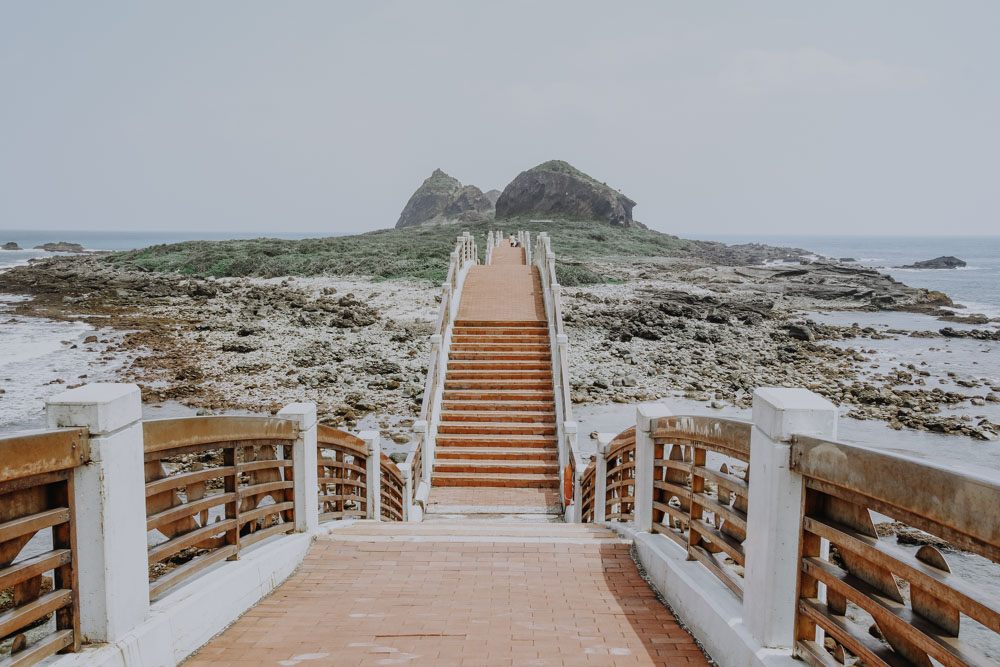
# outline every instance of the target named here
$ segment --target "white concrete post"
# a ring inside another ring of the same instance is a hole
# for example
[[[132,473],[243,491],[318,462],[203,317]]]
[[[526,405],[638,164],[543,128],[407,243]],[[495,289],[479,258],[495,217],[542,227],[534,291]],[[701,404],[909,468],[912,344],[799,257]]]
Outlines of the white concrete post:
[[[555,254],[550,251],[546,251],[546,269],[548,273],[552,280],[555,280]]]
[[[606,456],[608,452],[610,443],[617,434],[609,433],[598,433],[598,447],[596,456],[594,486],[594,500],[593,523],[603,523],[606,519],[607,473],[607,461]]]
[[[367,481],[367,497],[368,519],[381,521],[381,446],[380,435],[378,431],[361,431],[358,436],[367,444],[368,456],[366,467]]]
[[[748,501],[747,538],[745,542],[746,566],[744,581],[743,616],[753,637],[764,647],[790,648],[794,645],[802,506],[804,489],[802,476],[790,470],[790,436],[798,434],[831,439],[837,437],[837,407],[818,395],[801,388],[760,388],[754,392],[750,461],[750,484]]]
[[[657,404],[639,406],[636,411],[635,454],[635,473],[634,492],[635,496],[634,513],[636,530],[643,532],[651,532],[653,521],[654,460],[655,448],[652,437],[652,429],[656,420],[673,414],[666,406]]]
[[[116,642],[146,619],[149,608],[142,418],[140,390],[135,384],[90,384],[56,395],[46,402],[48,427],[88,427],[90,435],[91,462],[73,469],[73,489],[76,512],[77,564],[80,573],[79,580],[81,632],[86,642]]]
[[[300,435],[292,446],[293,460],[292,468],[294,483],[293,495],[294,503],[295,531],[300,532],[309,532],[318,528],[318,459],[317,436],[317,415],[315,403],[293,403],[284,407],[277,413],[277,417],[291,420],[297,423]]]
[[[419,487],[420,480],[430,484],[430,471],[433,464],[433,448],[431,443],[428,438],[428,423],[424,420],[417,420],[413,425],[412,429],[416,437],[423,440],[421,454],[422,458],[421,465],[421,475],[422,479],[414,480],[414,483]]]

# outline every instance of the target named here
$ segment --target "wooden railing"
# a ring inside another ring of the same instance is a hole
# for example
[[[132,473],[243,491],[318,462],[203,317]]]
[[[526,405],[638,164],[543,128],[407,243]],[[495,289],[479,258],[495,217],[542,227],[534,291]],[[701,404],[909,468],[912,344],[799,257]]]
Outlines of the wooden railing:
[[[746,536],[749,484],[749,461],[751,424],[746,422],[697,416],[663,417],[652,424],[651,433],[654,445],[653,530],[668,536],[688,551],[689,556],[701,562],[735,593],[742,597],[742,577],[745,560],[743,544]],[[710,466],[707,459],[710,454],[718,460]]]
[[[758,423],[701,416],[664,416],[661,408],[639,408],[636,426],[613,437],[600,434],[598,453],[580,477],[583,521],[634,521],[634,528],[668,537],[743,601],[744,617],[768,617],[748,624],[761,640],[793,650],[795,655],[815,665],[862,664],[871,666],[994,665],[1000,653],[1000,596],[960,572],[1000,579],[1000,479],[974,476],[926,462],[842,442],[792,433],[799,428],[835,430],[836,408],[801,390],[770,390],[763,395]],[[885,539],[886,531],[916,536],[918,547],[902,548]],[[753,459],[755,486],[749,484]]]
[[[273,535],[291,532],[294,528],[294,511],[292,469],[292,444],[298,436],[297,424],[289,420],[261,417],[196,417],[147,421],[142,423],[145,463],[146,527],[149,534],[150,597],[156,597],[209,566],[220,561],[237,559],[241,550]]]
[[[8,655],[0,654],[0,665],[31,665],[61,651],[77,651],[80,646],[79,596],[72,469],[88,461],[90,452],[87,432],[83,429],[62,429],[53,431],[29,433],[0,438],[0,591],[8,591],[10,608],[0,612],[0,645],[10,646]],[[40,628],[32,632],[33,640],[29,643],[27,631],[43,622],[53,613],[55,617],[54,627],[47,631]],[[51,580],[44,576],[50,570],[54,575]]]
[[[804,476],[806,493],[802,516],[801,565],[796,636],[798,655],[817,665],[832,664],[826,651],[817,641],[817,626],[836,642],[833,657],[843,665],[853,655],[869,666],[910,665],[977,665],[998,664],[962,638],[960,626],[974,621],[993,633],[994,645],[1000,640],[1000,599],[976,582],[952,572],[948,558],[981,558],[1000,564],[1000,482],[972,476],[925,462],[838,442],[795,435],[792,445],[792,469]],[[911,552],[880,539],[871,518],[875,512],[945,541],[945,552],[928,543]],[[871,618],[885,643],[875,638],[870,628],[857,622],[858,616]],[[824,557],[823,540],[829,541],[830,558]],[[819,585],[825,585],[825,602],[820,598]]]
[[[581,522],[594,522],[595,485],[596,467],[595,462],[591,461],[585,469],[581,477]]]
[[[355,435],[320,424],[317,429],[319,505],[319,521],[325,521],[350,518],[366,518],[368,514],[367,501],[367,476],[368,446],[362,439]]]
[[[380,460],[380,471],[381,483],[380,487],[381,501],[381,515],[384,520],[397,521],[403,521],[404,513],[403,505],[404,499],[404,479],[399,469],[389,456],[381,453]]]
[[[631,427],[620,434],[610,443],[606,457],[607,462],[605,507],[605,520],[629,521],[634,518],[633,510],[635,501],[635,428]]]

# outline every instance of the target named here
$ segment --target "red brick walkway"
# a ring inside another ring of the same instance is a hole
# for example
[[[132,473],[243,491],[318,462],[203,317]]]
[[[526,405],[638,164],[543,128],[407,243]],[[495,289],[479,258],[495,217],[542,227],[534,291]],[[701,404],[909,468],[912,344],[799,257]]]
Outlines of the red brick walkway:
[[[494,487],[433,487],[428,498],[428,512],[440,511],[441,506],[449,507],[485,506],[497,508],[498,511],[514,513],[526,507],[555,507],[560,505],[560,490],[556,488],[516,488]]]
[[[206,646],[186,664],[193,666],[433,665],[443,667],[451,665],[703,665],[708,664],[688,634],[680,628],[638,574],[627,546],[606,529],[570,524],[468,524],[445,522],[438,524],[360,524],[317,541],[298,571],[272,594]],[[493,526],[491,537],[473,537],[485,533],[482,526]]]
[[[467,275],[457,319],[461,320],[482,321],[546,321],[540,278],[537,267],[525,265],[524,248],[511,248],[507,239],[493,250],[491,264],[472,267]]]

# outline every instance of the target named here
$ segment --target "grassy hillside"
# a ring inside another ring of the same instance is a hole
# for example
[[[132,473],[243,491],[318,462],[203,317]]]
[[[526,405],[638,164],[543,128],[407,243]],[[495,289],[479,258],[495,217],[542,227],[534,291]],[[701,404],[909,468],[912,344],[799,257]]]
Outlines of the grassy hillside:
[[[548,223],[502,222],[462,223],[382,230],[357,235],[298,240],[268,239],[264,238],[227,241],[196,241],[156,246],[110,255],[106,261],[153,271],[198,276],[257,276],[262,277],[328,275],[362,275],[380,278],[406,277],[442,281],[446,276],[449,254],[458,235],[466,231],[476,235],[481,255],[485,250],[485,236],[490,229],[501,227],[506,232],[522,229],[549,232],[559,260],[568,262],[557,265],[560,281],[566,285],[602,282],[604,278],[585,265],[589,260],[619,257],[670,256],[697,253],[698,244],[658,232],[635,227],[611,229],[605,222],[580,222],[558,221]]]

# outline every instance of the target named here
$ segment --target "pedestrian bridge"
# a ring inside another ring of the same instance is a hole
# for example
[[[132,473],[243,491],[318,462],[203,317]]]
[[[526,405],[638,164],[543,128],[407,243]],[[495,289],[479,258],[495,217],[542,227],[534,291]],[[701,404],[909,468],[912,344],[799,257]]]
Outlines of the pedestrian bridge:
[[[555,259],[548,236],[494,232],[480,254],[476,239],[465,234],[455,243],[431,347],[423,400],[407,460],[397,464],[383,454],[378,432],[350,433],[317,424],[315,405],[291,404],[272,417],[219,416],[144,421],[136,386],[98,383],[59,394],[46,404],[50,430],[0,436],[0,665],[302,665],[684,665],[988,665],[1000,661],[1000,601],[989,582],[1000,576],[1000,482],[837,440],[837,408],[805,389],[763,388],[755,392],[751,422],[670,413],[658,405],[638,407],[634,426],[618,434],[600,434],[595,455],[581,454],[569,394],[569,372]],[[904,546],[884,537],[888,527],[915,529],[920,545]]]

